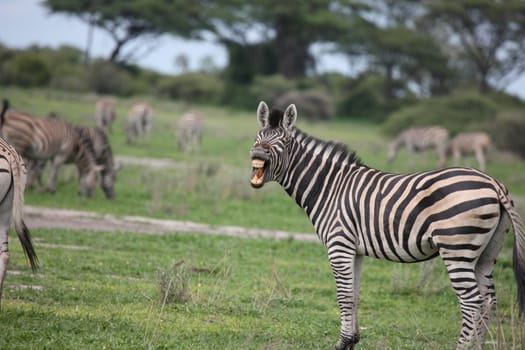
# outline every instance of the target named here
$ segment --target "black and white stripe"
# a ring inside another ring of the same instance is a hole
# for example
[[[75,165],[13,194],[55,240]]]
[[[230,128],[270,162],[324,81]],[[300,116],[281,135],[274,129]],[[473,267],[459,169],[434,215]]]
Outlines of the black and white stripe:
[[[17,151],[21,156],[30,161],[51,160],[51,168],[47,186],[47,190],[51,192],[55,191],[59,167],[65,163],[75,163],[79,172],[79,194],[93,196],[98,175],[101,169],[96,163],[93,147],[90,140],[80,136],[73,126],[60,118],[52,117],[37,117],[11,110],[6,110],[0,116],[1,134]],[[8,105],[8,101],[4,101],[4,106]]]
[[[12,224],[16,232],[31,266],[34,272],[38,267],[38,259],[33,246],[30,232],[24,222],[23,214],[24,194],[24,190],[26,178],[26,169],[22,159],[13,147],[0,137],[0,300],[2,293],[3,285],[9,260],[8,237],[8,231]],[[2,113],[7,109],[7,105],[4,105],[4,109]]]
[[[320,141],[295,127],[297,112],[293,104],[284,111],[270,110],[262,101],[258,109],[257,116],[262,128],[257,135],[251,154],[253,171],[251,181],[252,187],[259,188],[269,181],[277,181],[306,213],[312,222],[320,239],[327,248],[329,259],[337,284],[337,298],[341,313],[340,337],[335,349],[351,349],[359,340],[357,313],[362,257],[367,256],[405,263],[422,261],[441,256],[448,270],[452,286],[460,300],[463,322],[457,348],[461,349],[481,346],[485,339],[490,312],[496,302],[492,275],[494,264],[508,230],[513,227],[515,234],[515,268],[521,313],[525,306],[525,228],[505,187],[493,178],[475,169],[463,168],[450,168],[410,174],[392,174],[368,167],[343,144]]]

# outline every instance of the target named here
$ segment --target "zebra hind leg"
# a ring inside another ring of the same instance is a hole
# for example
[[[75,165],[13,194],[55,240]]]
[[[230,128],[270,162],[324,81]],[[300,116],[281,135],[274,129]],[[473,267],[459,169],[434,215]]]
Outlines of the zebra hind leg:
[[[459,301],[462,315],[462,326],[459,338],[457,344],[457,350],[478,349],[481,345],[478,341],[478,330],[480,329],[481,317],[481,313],[483,301],[475,272],[475,258],[471,261],[463,256],[458,256],[456,252],[441,248],[440,253],[447,268],[450,280]]]
[[[506,235],[511,224],[508,215],[503,215],[494,233],[479,259],[475,269],[476,277],[483,301],[481,311],[481,321],[478,326],[477,333],[483,345],[487,334],[489,322],[496,307],[496,293],[492,276],[496,259],[502,248]]]

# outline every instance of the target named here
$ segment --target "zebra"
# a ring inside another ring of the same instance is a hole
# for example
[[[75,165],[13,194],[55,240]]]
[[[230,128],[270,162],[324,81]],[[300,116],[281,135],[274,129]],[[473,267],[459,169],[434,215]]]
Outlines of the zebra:
[[[100,173],[100,185],[107,199],[113,199],[115,195],[114,185],[116,180],[116,170],[113,152],[106,133],[101,128],[77,125],[73,125],[74,130],[78,133],[80,138],[89,140],[93,149],[96,163],[101,168]],[[40,189],[42,186],[42,176],[47,160],[43,160],[31,161],[29,168],[29,177],[28,182],[31,186],[36,179]],[[74,159],[70,158],[68,162],[72,162]]]
[[[101,128],[108,133],[111,128],[112,123],[116,120],[116,100],[111,97],[103,97],[96,101],[95,108],[95,112],[94,117],[96,126]]]
[[[132,106],[129,112],[128,117],[126,123],[126,127],[127,143],[130,144],[138,137],[141,137],[147,134],[151,131],[153,119],[153,110],[150,104],[146,102],[140,102]]]
[[[448,130],[440,126],[432,125],[434,126],[413,127],[403,130],[395,139],[390,142],[388,149],[388,162],[391,163],[395,158],[399,149],[404,146],[406,147],[409,153],[409,163],[412,168],[413,166],[415,153],[424,151],[430,149],[435,149],[438,156],[438,161],[437,166],[441,167],[445,166],[447,157],[447,149],[449,138],[449,134]]]
[[[364,165],[358,156],[344,144],[319,140],[296,128],[297,110],[293,103],[284,110],[270,109],[261,101],[257,110],[257,119],[261,126],[250,153],[252,166],[251,187],[260,188],[267,182],[274,181],[280,184],[289,195],[305,211],[312,223],[321,242],[325,245],[336,284],[337,298],[341,316],[340,333],[335,349],[353,349],[360,338],[357,316],[362,261],[364,256],[404,263],[425,261],[440,256],[445,264],[453,287],[459,300],[462,314],[462,326],[456,349],[479,347],[484,343],[491,309],[497,304],[492,275],[496,257],[501,249],[507,232],[512,225],[515,234],[514,245],[514,271],[517,282],[520,315],[525,311],[525,227],[506,188],[495,179],[476,169],[454,167],[407,174],[388,173]]]
[[[488,151],[492,144],[491,138],[489,134],[482,131],[477,132],[465,132],[459,133],[449,142],[449,152],[453,155],[454,159],[455,165],[459,165],[460,160],[463,156],[470,155],[475,155],[480,170],[485,172],[486,164],[486,158]]]
[[[188,111],[182,115],[177,124],[177,133],[178,147],[180,151],[185,152],[192,152],[199,147],[202,137],[203,116],[200,112],[196,111]]]
[[[90,140],[80,136],[73,126],[60,118],[38,117],[8,109],[9,103],[4,99],[4,107],[0,116],[0,127],[2,136],[12,145],[22,157],[29,161],[52,160],[50,173],[46,189],[50,192],[55,192],[59,167],[66,162],[75,162],[79,173],[79,187],[78,194],[90,197],[94,194],[98,173],[103,169],[96,164],[93,147]]]
[[[9,260],[8,239],[8,230],[12,224],[16,232],[21,243],[25,254],[34,273],[38,268],[38,259],[33,246],[30,232],[23,219],[24,191],[26,177],[26,168],[23,160],[12,146],[0,137],[0,241],[0,301],[2,295],[3,285]]]

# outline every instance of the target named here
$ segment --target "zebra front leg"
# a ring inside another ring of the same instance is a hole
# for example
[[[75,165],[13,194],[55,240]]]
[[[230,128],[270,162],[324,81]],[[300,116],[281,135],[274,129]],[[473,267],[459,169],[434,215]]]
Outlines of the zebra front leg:
[[[336,281],[337,293],[337,300],[341,315],[340,337],[333,350],[352,350],[360,339],[357,316],[357,312],[359,300],[359,292],[361,273],[361,269],[363,257],[355,254],[354,250],[350,250],[345,254],[341,253],[338,249],[341,245],[336,245],[332,254],[329,249],[330,264]]]
[[[56,185],[57,181],[59,167],[66,161],[65,157],[60,156],[56,156],[56,157],[52,159],[52,161],[49,173],[49,177],[46,190],[51,193],[54,193],[56,189]]]

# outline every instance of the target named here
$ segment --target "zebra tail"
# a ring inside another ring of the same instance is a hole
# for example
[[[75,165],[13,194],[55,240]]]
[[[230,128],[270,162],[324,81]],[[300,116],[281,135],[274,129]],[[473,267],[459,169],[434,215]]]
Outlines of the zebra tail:
[[[513,261],[513,268],[515,277],[517,284],[517,289],[520,315],[525,313],[525,225],[521,217],[515,208],[508,192],[504,193],[506,194],[500,193],[500,198],[505,209],[511,219],[514,232]]]
[[[13,219],[14,227],[25,254],[28,259],[34,273],[38,268],[38,258],[34,249],[30,232],[23,219],[24,193],[25,181],[23,181],[22,176],[24,176],[22,165],[18,163],[17,169],[13,169],[14,188]]]

